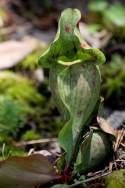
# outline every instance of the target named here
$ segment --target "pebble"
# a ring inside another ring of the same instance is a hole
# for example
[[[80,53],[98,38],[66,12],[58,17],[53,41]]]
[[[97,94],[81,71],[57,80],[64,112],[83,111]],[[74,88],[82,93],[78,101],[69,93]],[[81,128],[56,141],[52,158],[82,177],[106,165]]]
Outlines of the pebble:
[[[112,112],[107,119],[109,121],[113,128],[117,129],[123,127],[125,127],[124,122],[125,124],[125,111],[119,111],[115,110],[117,111]]]

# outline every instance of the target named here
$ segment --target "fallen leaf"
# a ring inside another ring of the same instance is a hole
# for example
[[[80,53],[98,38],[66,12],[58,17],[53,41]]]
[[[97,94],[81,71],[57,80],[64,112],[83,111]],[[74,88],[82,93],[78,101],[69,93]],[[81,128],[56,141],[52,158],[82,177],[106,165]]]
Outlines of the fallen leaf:
[[[0,162],[0,188],[8,188],[6,187],[13,188],[32,188],[37,185],[42,185],[49,182],[54,179],[55,175],[55,171],[52,165],[48,160],[47,158],[39,154],[35,154],[27,157],[10,157],[9,159]]]
[[[36,48],[38,44],[38,42],[34,39],[27,38],[22,41],[10,41],[2,42],[0,45],[0,55],[1,59],[0,64],[0,70],[10,68],[14,66],[22,60]]]
[[[110,134],[116,137],[117,135],[117,131],[111,127],[111,126],[108,121],[101,117],[97,117],[97,121],[99,125],[99,126],[101,129],[102,130],[106,133]]]

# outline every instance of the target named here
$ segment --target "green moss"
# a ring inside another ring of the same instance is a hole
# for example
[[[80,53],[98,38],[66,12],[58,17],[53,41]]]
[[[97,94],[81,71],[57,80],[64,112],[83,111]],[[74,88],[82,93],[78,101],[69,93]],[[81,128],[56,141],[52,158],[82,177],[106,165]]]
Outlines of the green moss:
[[[108,7],[108,3],[104,0],[99,1],[101,0],[99,0],[95,0],[97,1],[92,2],[94,1],[90,1],[90,3],[88,5],[89,10],[93,12],[101,12],[107,8]]]
[[[2,71],[0,74],[0,92],[1,96],[0,101],[0,132],[2,132],[2,134],[7,134],[13,136],[15,136],[18,129],[23,126],[29,123],[28,120],[29,119],[34,122],[35,122],[36,125],[40,124],[39,118],[41,115],[45,106],[46,99],[38,92],[37,87],[34,82],[35,81],[29,80],[29,79],[18,74],[12,73],[13,72]]]
[[[45,101],[45,98],[41,95],[38,93],[37,88],[35,84],[32,80],[29,80],[29,79],[18,74],[15,74],[11,72],[4,72],[0,73],[0,93],[4,95],[10,96],[14,99],[15,99],[21,102],[24,106],[24,108],[30,111],[32,111],[36,105],[43,105]]]
[[[107,98],[109,98],[113,95],[120,98],[122,94],[122,92],[125,88],[125,57],[121,57],[121,56],[117,54],[113,54],[112,57],[111,62],[101,67],[102,79],[102,91],[103,95]]]
[[[22,140],[28,141],[29,140],[35,140],[40,139],[41,135],[39,134],[34,130],[29,130],[25,132],[22,136]]]
[[[99,23],[102,27],[110,32],[115,36],[121,39],[124,39],[125,37],[125,9],[122,3],[118,2],[110,3],[108,1],[102,0],[99,0],[95,1],[90,1],[88,4],[88,8],[90,11],[92,15],[90,15],[94,18],[94,22]]]
[[[106,188],[124,188],[125,186],[125,169],[120,169],[122,170],[119,170],[112,172],[112,174],[106,177],[105,176],[105,180]]]
[[[47,47],[47,45],[43,43],[42,44],[38,46],[36,50],[35,50],[22,61],[21,61],[19,65],[18,63],[17,69],[21,70],[19,69],[25,69],[31,71],[36,70],[34,69],[38,68],[38,62],[37,64],[38,60],[37,57],[39,57],[41,53],[41,51],[44,52]]]
[[[18,101],[14,100],[10,97],[4,96],[0,96],[0,133],[7,135],[11,135],[10,134],[14,135],[16,133],[17,129],[23,126],[24,126],[24,125],[26,121],[26,114],[21,103]]]

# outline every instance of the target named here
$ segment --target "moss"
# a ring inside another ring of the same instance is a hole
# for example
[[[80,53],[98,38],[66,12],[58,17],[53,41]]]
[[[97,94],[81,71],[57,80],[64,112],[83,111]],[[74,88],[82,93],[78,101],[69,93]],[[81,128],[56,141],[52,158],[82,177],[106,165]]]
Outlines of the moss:
[[[21,69],[26,70],[32,71],[36,69],[37,67],[38,69],[38,62],[37,64],[38,61],[36,57],[39,57],[42,51],[43,52],[46,50],[47,46],[45,43],[42,43],[42,44],[38,46],[36,50],[35,50],[22,61],[17,65],[17,70],[19,70],[20,72]]]
[[[120,169],[122,170],[119,170],[112,172],[112,174],[106,177],[105,176],[105,180],[106,188],[124,188],[125,186],[125,169]]]
[[[35,140],[40,139],[41,135],[39,134],[34,130],[29,130],[25,132],[22,136],[22,140],[26,141],[31,140]]]
[[[24,125],[26,121],[26,114],[21,103],[18,101],[14,100],[10,97],[6,96],[0,96],[0,133],[7,135],[15,135],[17,129],[23,126],[24,126]]]
[[[125,58],[123,58],[119,55],[117,54],[113,54],[112,57],[111,62],[108,62],[110,63],[101,67],[102,79],[103,80],[102,85],[102,92],[106,98],[109,98],[113,96],[113,95],[118,98],[120,98],[122,94],[123,89],[125,89]]]
[[[46,101],[45,97],[40,94],[37,89],[37,87],[34,82],[34,81],[28,79],[28,78],[24,77],[19,74],[14,74],[16,73],[6,71],[2,71],[0,74],[0,91],[2,103],[0,103],[0,132],[2,132],[2,134],[7,134],[12,136],[13,137],[17,136],[17,132],[19,128],[27,124],[31,121],[32,121],[36,124],[40,124],[40,117],[44,110],[43,110],[45,106]],[[22,134],[22,130],[19,134],[20,137]]]
[[[41,106],[45,103],[45,99],[42,95],[38,93],[37,88],[35,84],[32,80],[29,80],[29,79],[18,74],[15,74],[11,72],[4,72],[0,73],[0,93],[7,96],[11,96],[12,98],[21,102],[24,106],[24,108],[30,112],[33,111],[34,107],[34,106],[38,105],[42,105]]]

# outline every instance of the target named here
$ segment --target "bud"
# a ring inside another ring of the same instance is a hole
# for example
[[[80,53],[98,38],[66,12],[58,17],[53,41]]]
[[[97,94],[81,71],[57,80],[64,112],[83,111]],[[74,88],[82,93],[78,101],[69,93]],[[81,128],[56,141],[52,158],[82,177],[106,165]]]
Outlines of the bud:
[[[108,158],[109,161],[109,156],[111,156],[112,150],[112,143],[110,142],[108,134],[105,133],[99,130],[91,130],[90,133],[85,139],[81,145],[80,152],[79,152],[77,160],[75,169],[75,173],[86,173],[97,170],[102,165],[103,167],[105,163],[106,164]]]

